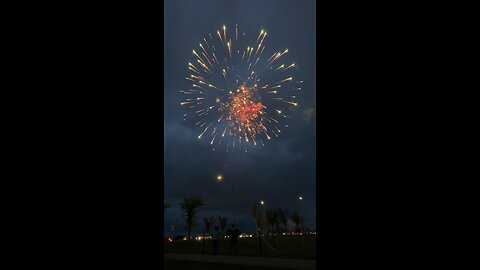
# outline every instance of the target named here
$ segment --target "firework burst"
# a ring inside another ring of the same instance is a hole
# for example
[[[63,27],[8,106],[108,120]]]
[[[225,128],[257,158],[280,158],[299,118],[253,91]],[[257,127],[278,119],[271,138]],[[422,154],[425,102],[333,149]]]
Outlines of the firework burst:
[[[194,60],[188,63],[189,76],[185,78],[191,82],[191,88],[179,91],[186,97],[180,104],[188,109],[188,113],[184,114],[185,121],[190,121],[199,127],[198,139],[207,138],[213,147],[218,144],[225,144],[227,153],[229,148],[241,146],[246,150],[246,145],[251,144],[256,145],[280,136],[282,127],[289,127],[286,123],[287,113],[297,106],[296,92],[300,90],[302,81],[295,80],[292,74],[295,69],[294,63],[284,61],[288,49],[276,52],[269,57],[264,56],[266,32],[262,30],[254,42],[248,43],[245,33],[240,33],[237,25],[233,32],[224,27],[206,36],[193,51]]]

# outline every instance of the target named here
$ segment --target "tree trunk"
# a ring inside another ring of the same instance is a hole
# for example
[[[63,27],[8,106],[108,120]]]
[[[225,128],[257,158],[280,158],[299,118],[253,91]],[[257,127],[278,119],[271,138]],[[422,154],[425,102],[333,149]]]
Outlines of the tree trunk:
[[[307,254],[306,242],[305,237],[305,232],[303,226],[302,227],[302,233],[303,243],[305,255]]]
[[[276,235],[277,241],[277,249],[281,248],[280,247],[280,229],[277,223],[276,227],[276,231],[277,237]]]
[[[259,230],[258,225],[256,229],[258,242],[259,252],[260,257],[262,254],[261,238],[261,233],[259,233]]]

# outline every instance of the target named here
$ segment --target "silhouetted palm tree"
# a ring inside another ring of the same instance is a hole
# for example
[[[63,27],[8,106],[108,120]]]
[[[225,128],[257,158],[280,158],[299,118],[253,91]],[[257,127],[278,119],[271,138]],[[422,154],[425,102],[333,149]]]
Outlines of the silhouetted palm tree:
[[[302,234],[301,232],[303,244],[305,254],[307,252],[306,249],[305,234],[303,231],[303,217],[302,217],[297,213],[299,212],[294,211],[291,215],[291,220],[295,223],[296,227],[296,232],[298,233],[300,230],[300,225],[302,228]]]
[[[228,223],[228,219],[227,217],[223,217],[219,215],[217,217],[218,222],[219,220],[220,229],[223,233],[224,232],[227,224]]]
[[[261,231],[262,229],[264,224],[264,220],[261,214],[262,213],[257,212],[257,210],[255,204],[253,204],[252,207],[252,213],[256,227],[256,233],[258,241],[259,252],[260,256],[262,254],[261,237]]]
[[[285,234],[288,230],[287,224],[288,222],[288,213],[285,211],[281,209],[278,209],[278,211],[279,221],[283,224],[285,229]]]
[[[197,211],[199,207],[203,206],[203,199],[199,196],[193,196],[189,197],[184,197],[183,201],[180,204],[186,223],[188,232],[188,239],[190,239],[191,231],[191,229],[195,227],[196,223],[195,220]]]
[[[206,233],[209,233],[211,228],[215,221],[215,217],[213,216],[212,216],[208,218],[204,218],[205,230]]]
[[[300,226],[303,222],[303,218],[299,215],[297,211],[293,211],[295,212],[292,212],[291,217],[290,215],[291,220],[295,223],[296,229],[295,231],[298,233],[300,230]]]
[[[285,218],[284,213],[281,208],[277,208],[279,209],[276,209],[277,216],[275,224],[275,227],[277,235],[276,240],[277,238],[277,249],[281,248],[280,247],[280,239],[281,231],[280,227],[285,224],[283,219]]]
[[[267,209],[266,212],[266,218],[270,228],[269,227],[270,233],[270,235],[273,239],[273,231],[274,227],[277,222],[278,218],[278,214],[276,210],[274,209]]]
[[[204,220],[205,228],[205,232],[203,233],[202,244],[202,254],[204,254],[205,250],[205,233],[209,233],[211,228],[215,221],[215,217],[214,216],[210,216],[212,217],[202,219]]]

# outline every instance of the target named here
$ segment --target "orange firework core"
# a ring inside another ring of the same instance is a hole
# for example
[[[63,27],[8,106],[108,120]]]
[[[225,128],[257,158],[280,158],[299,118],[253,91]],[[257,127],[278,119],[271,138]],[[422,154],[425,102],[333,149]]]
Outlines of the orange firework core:
[[[261,102],[257,101],[255,97],[254,98],[253,88],[249,88],[242,84],[236,92],[231,94],[232,95],[230,105],[230,116],[236,119],[238,123],[242,126],[250,126],[249,123],[254,121],[259,115],[263,107]]]

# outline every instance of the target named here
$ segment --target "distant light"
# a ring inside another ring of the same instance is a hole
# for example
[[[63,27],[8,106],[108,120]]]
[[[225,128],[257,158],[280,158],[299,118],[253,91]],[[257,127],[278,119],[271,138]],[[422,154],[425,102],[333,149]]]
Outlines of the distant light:
[[[222,181],[223,177],[222,175],[218,175],[217,178],[218,181]]]
[[[260,201],[260,204],[264,205],[264,201],[262,201],[264,200]]]
[[[299,196],[299,200],[303,200],[303,197],[301,196]]]

